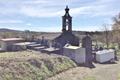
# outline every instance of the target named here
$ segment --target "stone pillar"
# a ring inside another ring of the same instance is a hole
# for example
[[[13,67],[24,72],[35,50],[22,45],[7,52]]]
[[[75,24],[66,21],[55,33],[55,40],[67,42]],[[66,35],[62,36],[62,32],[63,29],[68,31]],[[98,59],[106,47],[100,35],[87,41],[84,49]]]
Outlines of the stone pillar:
[[[87,35],[82,39],[82,47],[85,48],[86,52],[86,64],[85,62],[86,66],[90,66],[92,63],[92,42],[91,38]]]

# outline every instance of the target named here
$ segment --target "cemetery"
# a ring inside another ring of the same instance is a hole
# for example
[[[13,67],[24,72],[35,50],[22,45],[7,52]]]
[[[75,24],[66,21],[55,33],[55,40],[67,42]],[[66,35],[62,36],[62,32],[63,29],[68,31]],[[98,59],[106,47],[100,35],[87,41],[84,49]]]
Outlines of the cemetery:
[[[93,52],[92,44],[92,40],[89,34],[87,32],[86,34],[82,39],[81,41],[77,36],[72,33],[72,18],[69,13],[69,9],[67,5],[66,7],[65,10],[65,14],[66,15],[62,16],[62,33],[57,37],[52,40],[48,41],[50,40],[45,39],[45,36],[42,36],[41,39],[34,40],[30,39],[30,34],[29,37],[30,40],[28,40],[28,37],[26,41],[24,38],[11,38],[1,39],[1,46],[0,50],[3,51],[9,52],[10,51],[16,51],[29,50],[27,49],[43,52],[41,53],[53,54],[57,54],[69,57],[71,59],[77,63],[80,64],[84,64],[84,65],[89,67],[92,66],[94,61],[100,63],[110,62],[115,62],[116,54],[114,49],[98,49],[94,51]]]
[[[0,3],[0,80],[120,80],[120,0],[1,0]]]

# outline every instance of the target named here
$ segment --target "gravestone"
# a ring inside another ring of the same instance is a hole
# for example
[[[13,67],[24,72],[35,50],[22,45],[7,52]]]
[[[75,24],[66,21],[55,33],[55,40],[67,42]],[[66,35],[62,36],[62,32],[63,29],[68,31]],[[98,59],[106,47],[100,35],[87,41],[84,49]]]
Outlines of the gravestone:
[[[44,38],[46,37],[42,36],[41,45],[44,46],[48,47],[48,41]]]
[[[86,49],[86,63],[85,61],[86,66],[91,66],[92,62],[92,41],[89,35],[87,33],[86,35],[82,40],[82,47]]]

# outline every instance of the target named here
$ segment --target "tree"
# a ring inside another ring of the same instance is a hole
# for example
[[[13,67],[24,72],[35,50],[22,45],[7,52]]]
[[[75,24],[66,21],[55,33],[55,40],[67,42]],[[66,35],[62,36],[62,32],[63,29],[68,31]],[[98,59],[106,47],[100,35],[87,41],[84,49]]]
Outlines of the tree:
[[[120,35],[119,37],[120,33],[120,12],[117,16],[113,17],[113,21],[114,21],[112,26],[112,30],[114,31],[112,31],[114,36],[113,35],[114,39],[114,42],[118,44],[118,48],[120,49]]]
[[[103,24],[103,28],[104,32],[103,30],[103,36],[105,40],[105,45],[106,43],[107,48],[109,48],[110,38],[111,38],[110,35],[110,31],[107,24]]]

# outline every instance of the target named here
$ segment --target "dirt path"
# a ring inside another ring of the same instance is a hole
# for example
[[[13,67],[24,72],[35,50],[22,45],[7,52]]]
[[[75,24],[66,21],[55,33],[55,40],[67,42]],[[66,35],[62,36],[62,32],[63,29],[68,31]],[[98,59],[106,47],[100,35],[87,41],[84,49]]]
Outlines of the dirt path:
[[[118,80],[118,74],[120,74],[120,61],[118,61],[117,64],[95,64],[96,68],[90,69],[91,68],[81,67],[77,67],[61,73],[55,76],[48,79],[46,80]]]

